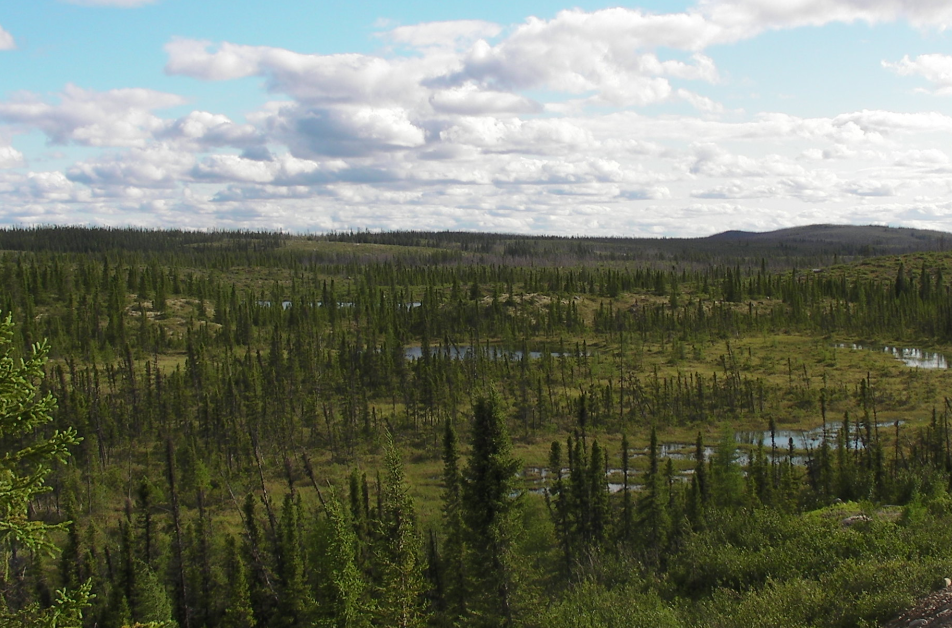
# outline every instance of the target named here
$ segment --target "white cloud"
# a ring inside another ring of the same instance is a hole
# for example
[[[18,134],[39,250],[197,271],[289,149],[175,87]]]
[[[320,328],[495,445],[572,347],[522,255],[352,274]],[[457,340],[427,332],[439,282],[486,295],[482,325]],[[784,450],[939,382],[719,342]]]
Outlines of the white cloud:
[[[587,151],[593,148],[596,142],[592,134],[575,121],[567,119],[536,119],[524,120],[515,118],[465,117],[457,119],[455,123],[440,132],[440,139],[445,142],[476,147],[488,152],[503,153],[560,154],[582,151]]]
[[[926,54],[917,56],[915,60],[911,60],[907,54],[898,63],[882,62],[883,67],[891,69],[901,76],[919,75],[923,77],[936,87],[935,93],[941,95],[952,95],[952,56],[940,54]]]
[[[436,112],[465,115],[508,114],[540,113],[543,107],[538,103],[521,95],[505,92],[481,89],[471,82],[462,86],[436,91],[430,98],[430,103]]]
[[[122,149],[91,156],[89,149],[67,149],[84,157],[58,178],[49,173],[22,174],[23,157],[0,136],[0,190],[12,203],[0,215],[62,215],[85,194],[92,213],[113,221],[125,215],[162,224],[280,228],[465,228],[568,233],[701,235],[724,228],[766,228],[887,215],[886,203],[915,220],[952,223],[952,213],[923,214],[952,191],[952,165],[944,149],[952,132],[952,117],[936,112],[899,113],[874,108],[811,118],[780,111],[746,114],[708,98],[705,85],[723,82],[713,46],[751,38],[766,30],[858,21],[873,23],[904,20],[921,27],[942,28],[949,10],[936,2],[885,0],[708,1],[680,13],[656,14],[626,8],[562,11],[550,20],[532,18],[511,28],[480,21],[436,22],[397,27],[381,34],[378,54],[304,54],[279,48],[179,39],[168,41],[166,73],[210,81],[253,78],[275,99],[241,119],[202,109],[163,118],[160,109],[185,104],[179,96],[135,89],[100,92],[68,86],[57,100],[21,93],[0,104],[0,118],[13,133],[41,129],[52,143]],[[950,56],[928,55],[884,65],[895,72],[923,76],[939,91],[952,87]],[[729,86],[718,90],[725,103],[737,101],[738,77],[725,71]],[[674,101],[684,104],[659,116],[654,105]]]
[[[96,159],[78,163],[66,171],[70,181],[85,184],[92,187],[111,186],[134,186],[144,188],[175,188],[178,183],[189,178],[187,174],[194,164],[195,158],[191,153],[179,151],[166,144],[158,144],[145,148],[137,148]]]
[[[54,171],[50,172],[30,172],[25,182],[18,190],[19,194],[28,198],[55,201],[70,201],[74,199],[75,191],[74,184],[61,172]]]
[[[855,196],[868,197],[886,197],[897,196],[902,184],[896,181],[890,181],[879,179],[860,179],[862,180],[852,181],[844,186],[844,191]]]
[[[16,49],[16,43],[12,35],[0,26],[0,51],[7,50],[11,50]]]
[[[358,156],[384,151],[400,150],[422,146],[426,140],[425,131],[411,121],[406,110],[398,108],[357,106],[323,107],[308,107],[297,105],[288,105],[262,121],[270,137],[286,144],[296,156],[308,158],[321,155]]]
[[[938,149],[909,149],[911,150],[901,151],[895,155],[895,165],[902,167],[917,168],[935,168],[949,165],[950,159],[946,153]]]
[[[697,37],[709,26],[702,17],[683,14],[653,15],[627,9],[617,8],[588,13],[577,10],[561,12],[550,21],[531,18],[494,47],[481,39],[469,51],[460,70],[447,77],[448,82],[475,82],[494,89],[515,90],[542,88],[573,94],[593,94],[598,102],[620,106],[649,104],[667,99],[672,91],[667,77],[714,82],[719,79],[716,67],[709,57],[695,53],[690,62],[674,59],[662,61],[652,49],[661,45],[690,50],[700,48]]]
[[[24,158],[22,153],[11,146],[0,146],[0,169],[5,169],[14,168],[22,165],[24,161]]]
[[[677,96],[687,102],[700,111],[708,113],[721,113],[725,110],[722,105],[708,98],[689,91],[685,89],[677,89]]]
[[[695,198],[706,199],[754,199],[765,198],[776,196],[778,191],[777,187],[760,185],[756,186],[751,186],[740,181],[731,181],[731,182],[703,190],[691,192],[691,196]]]
[[[258,74],[261,66],[259,57],[270,48],[235,45],[227,42],[221,44],[215,52],[208,52],[211,42],[190,39],[176,38],[166,44],[165,50],[169,57],[165,70],[169,74],[179,74],[206,80],[225,80],[241,78]]]
[[[771,154],[757,159],[741,155],[733,155],[714,143],[697,144],[693,148],[694,158],[690,168],[691,174],[713,177],[753,177],[780,176],[800,176],[805,172],[802,167],[779,155]]]
[[[194,144],[196,149],[227,146],[238,147],[248,147],[261,145],[264,139],[258,130],[251,124],[235,124],[227,116],[201,111],[193,111],[186,116],[174,121],[166,122],[163,128],[155,133],[158,139],[177,140]]]
[[[873,24],[904,20],[918,27],[930,27],[942,30],[952,25],[952,5],[942,0],[796,0],[784,2],[773,0],[702,0],[697,9],[722,29],[721,37],[728,40],[737,40],[751,37],[764,30],[808,26],[820,26],[834,22],[849,23],[860,21]]]
[[[478,20],[460,20],[450,21],[431,22],[397,27],[381,36],[395,43],[418,49],[434,48],[441,49],[459,49],[467,47],[479,39],[496,37],[502,30],[501,26],[494,23]]]
[[[143,146],[154,131],[160,130],[164,123],[150,111],[180,105],[186,102],[180,96],[144,89],[119,89],[102,92],[87,90],[68,84],[60,95],[58,104],[50,104],[31,93],[16,94],[13,99],[0,103],[0,120],[43,131],[51,143],[93,146]]]
[[[671,198],[672,194],[668,187],[664,186],[652,186],[648,187],[621,191],[619,196],[632,200],[658,200]]]
[[[176,38],[165,46],[169,59],[165,69],[168,74],[184,75],[205,80],[226,80],[254,76],[267,77],[268,91],[287,94],[301,102],[326,105],[345,104],[372,104],[376,106],[417,101],[426,97],[420,82],[444,71],[443,61],[430,68],[428,59],[390,59],[358,54],[308,55],[277,48],[235,45],[225,42],[213,49],[210,42]]]

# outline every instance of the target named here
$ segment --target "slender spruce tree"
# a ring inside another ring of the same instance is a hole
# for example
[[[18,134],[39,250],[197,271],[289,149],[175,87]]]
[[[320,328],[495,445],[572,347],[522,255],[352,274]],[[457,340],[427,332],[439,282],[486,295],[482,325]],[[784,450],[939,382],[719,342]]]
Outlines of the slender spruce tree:
[[[471,603],[476,615],[476,624],[488,626],[511,626],[514,618],[513,602],[515,582],[512,559],[515,521],[514,517],[517,501],[515,479],[518,464],[512,455],[511,446],[498,395],[494,392],[477,398],[474,404],[471,444],[472,448],[463,487],[465,517],[469,535],[468,570],[472,575]]]

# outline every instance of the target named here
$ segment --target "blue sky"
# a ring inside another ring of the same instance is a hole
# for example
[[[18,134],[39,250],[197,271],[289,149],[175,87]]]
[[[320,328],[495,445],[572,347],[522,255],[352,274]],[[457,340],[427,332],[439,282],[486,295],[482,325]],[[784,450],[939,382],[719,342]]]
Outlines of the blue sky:
[[[457,229],[566,234],[699,236],[729,229],[763,230],[820,222],[897,225],[952,230],[952,8],[937,0],[710,0],[629,4],[526,2],[281,2],[153,0],[33,0],[3,3],[0,13],[0,225],[83,224],[321,231],[347,229]]]

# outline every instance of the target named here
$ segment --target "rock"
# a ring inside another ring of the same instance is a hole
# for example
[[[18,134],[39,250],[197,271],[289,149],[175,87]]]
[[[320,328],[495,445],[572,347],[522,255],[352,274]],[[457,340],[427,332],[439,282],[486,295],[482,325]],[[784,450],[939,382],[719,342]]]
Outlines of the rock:
[[[885,628],[905,628],[909,627],[932,628],[952,628],[952,587],[940,590],[922,599],[913,607],[907,610],[898,617],[885,625]]]
[[[840,523],[842,527],[849,527],[857,523],[869,522],[871,519],[870,517],[864,514],[859,514],[857,515],[853,515],[842,519]]]

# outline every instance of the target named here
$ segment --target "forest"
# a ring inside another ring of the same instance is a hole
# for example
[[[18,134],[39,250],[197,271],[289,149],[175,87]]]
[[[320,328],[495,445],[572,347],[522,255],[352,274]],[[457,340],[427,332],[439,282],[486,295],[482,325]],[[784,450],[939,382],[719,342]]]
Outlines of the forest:
[[[880,626],[952,576],[952,376],[952,235],[899,229],[819,226],[772,235],[733,233],[698,240],[540,237],[454,232],[292,234],[60,227],[0,230],[0,620],[2,626],[199,628],[429,626],[560,628],[635,627]]]

